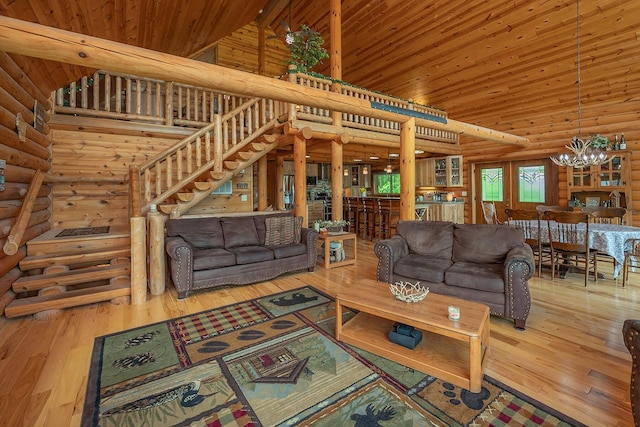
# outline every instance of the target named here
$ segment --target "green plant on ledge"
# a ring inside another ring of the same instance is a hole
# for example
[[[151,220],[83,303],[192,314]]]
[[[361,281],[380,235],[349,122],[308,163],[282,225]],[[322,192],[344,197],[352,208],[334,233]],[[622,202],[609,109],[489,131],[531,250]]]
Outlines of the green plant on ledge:
[[[609,143],[609,138],[600,134],[596,134],[594,135],[590,135],[591,146],[594,148],[598,148],[604,150],[608,147]]]
[[[290,33],[293,38],[292,43],[288,45],[290,56],[287,62],[290,65],[295,65],[299,72],[307,72],[323,59],[330,57],[323,46],[326,42],[319,32],[314,31],[302,23],[300,31]]]

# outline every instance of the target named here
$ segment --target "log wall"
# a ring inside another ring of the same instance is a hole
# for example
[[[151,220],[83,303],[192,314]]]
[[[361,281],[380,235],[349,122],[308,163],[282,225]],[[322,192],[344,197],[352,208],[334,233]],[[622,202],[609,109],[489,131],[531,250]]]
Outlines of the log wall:
[[[42,116],[43,124],[38,131],[34,127],[34,109],[37,102],[45,108],[49,108],[49,103],[47,98],[20,68],[13,58],[4,52],[0,52],[0,159],[6,160],[5,179],[5,189],[0,192],[0,246],[4,246],[20,211],[32,177],[37,169],[46,172],[50,169],[50,129],[48,123],[49,117],[46,113]],[[26,253],[24,245],[27,240],[33,238],[50,229],[51,205],[51,188],[43,185],[36,196],[30,220],[26,225],[26,230],[17,252],[10,256],[0,251],[0,314],[15,295],[9,289],[11,285],[20,275],[17,266]],[[23,129],[18,132],[18,126]]]

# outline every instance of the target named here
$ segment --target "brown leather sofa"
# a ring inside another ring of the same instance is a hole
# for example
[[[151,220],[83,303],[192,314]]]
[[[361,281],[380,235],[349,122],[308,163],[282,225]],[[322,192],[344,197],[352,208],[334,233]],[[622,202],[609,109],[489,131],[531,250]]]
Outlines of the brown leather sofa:
[[[180,298],[184,298],[189,291],[226,285],[238,285],[265,281],[285,273],[305,269],[313,271],[316,261],[316,243],[318,239],[318,232],[313,229],[301,227],[302,217],[294,217],[291,213],[274,213],[243,216],[169,219],[166,224],[165,248],[168,255],[171,277]]]
[[[523,231],[503,225],[479,224],[458,224],[436,221],[400,221],[397,227],[397,234],[390,239],[380,240],[375,246],[375,252],[379,259],[377,270],[377,280],[391,284],[397,281],[419,282],[432,292],[486,304],[494,315],[513,319],[516,328],[524,330],[531,303],[528,282],[536,269],[532,249],[525,244]]]
[[[640,390],[638,390],[638,384],[640,384],[640,320],[632,319],[628,319],[624,322],[622,331],[625,344],[632,357],[632,361],[630,385],[630,399],[632,412],[634,419],[635,425],[640,427]]]

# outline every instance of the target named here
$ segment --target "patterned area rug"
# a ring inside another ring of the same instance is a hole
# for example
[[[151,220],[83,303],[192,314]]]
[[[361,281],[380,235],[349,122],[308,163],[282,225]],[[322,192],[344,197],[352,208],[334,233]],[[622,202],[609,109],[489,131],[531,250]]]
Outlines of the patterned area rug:
[[[485,376],[481,392],[474,393],[358,349],[341,344],[333,338],[335,319],[333,299],[311,287],[297,289],[98,338],[95,342],[82,421],[83,426],[296,426],[301,425],[366,427],[381,426],[567,426],[580,424]]]

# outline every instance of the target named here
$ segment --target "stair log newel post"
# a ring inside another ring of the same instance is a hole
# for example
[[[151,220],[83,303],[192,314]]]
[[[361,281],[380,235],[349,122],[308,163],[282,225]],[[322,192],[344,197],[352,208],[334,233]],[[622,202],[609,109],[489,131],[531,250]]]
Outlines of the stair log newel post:
[[[222,116],[219,114],[214,114],[214,137],[213,158],[214,162],[213,169],[216,172],[223,172],[223,141],[222,120]]]
[[[146,302],[147,283],[146,238],[146,219],[142,214],[140,187],[140,168],[136,165],[131,165],[129,177],[130,189],[131,210],[130,215],[131,241],[131,301],[133,305],[139,305]]]
[[[313,133],[311,128],[304,127],[294,135],[294,146],[293,150],[294,164],[294,215],[303,217],[303,227],[307,227],[308,221],[307,215],[306,192],[306,146],[307,140],[311,138]]]
[[[415,119],[412,118],[400,124],[400,205],[400,220],[415,220],[415,123]]]
[[[166,216],[157,210],[156,205],[151,205],[148,216],[149,226],[149,287],[151,295],[160,295],[164,293],[166,284],[165,279],[165,257],[164,232]]]

